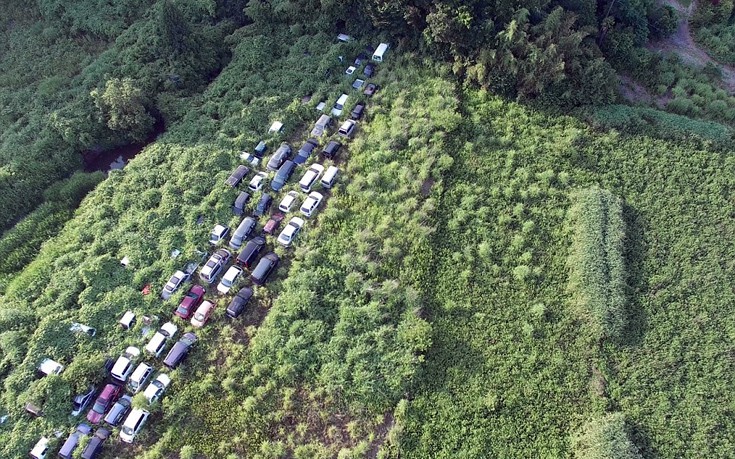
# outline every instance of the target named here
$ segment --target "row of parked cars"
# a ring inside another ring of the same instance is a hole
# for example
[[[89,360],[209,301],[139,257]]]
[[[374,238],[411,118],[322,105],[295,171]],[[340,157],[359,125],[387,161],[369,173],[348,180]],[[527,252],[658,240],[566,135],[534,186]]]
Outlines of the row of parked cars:
[[[253,193],[262,192],[252,214],[244,218],[232,234],[227,226],[216,224],[210,235],[210,242],[217,247],[226,240],[230,249],[240,251],[234,259],[231,251],[222,247],[217,248],[200,270],[198,277],[202,284],[211,285],[224,273],[216,288],[219,294],[228,294],[247,269],[253,284],[263,285],[281,260],[274,251],[261,256],[267,245],[265,235],[274,235],[285,215],[297,207],[304,218],[311,218],[324,200],[324,195],[311,189],[317,183],[327,190],[333,186],[340,170],[335,166],[326,167],[316,162],[310,164],[299,181],[299,188],[306,196],[302,199],[297,191],[288,191],[279,202],[278,209],[262,227],[263,235],[256,235],[257,219],[269,214],[273,201],[272,194],[262,191],[270,176],[267,171],[276,172],[270,183],[270,189],[275,192],[282,190],[298,166],[304,165],[320,145],[319,138],[328,132],[334,121],[326,114],[319,117],[308,138],[294,155],[289,143],[282,143],[266,163],[266,171],[258,171],[250,180],[245,191],[240,192],[233,206],[233,213],[241,216]],[[120,427],[120,439],[131,444],[150,416],[149,410],[132,407],[132,396],[142,391],[149,404],[160,401],[172,381],[165,371],[155,371],[154,366],[141,360],[141,350],[130,345],[108,368],[110,379],[98,388],[94,387],[74,398],[72,416],[79,416],[89,407],[86,416],[87,423],[80,423],[59,450],[58,457],[71,458],[82,438],[91,434],[94,426],[98,426],[79,457],[93,459],[98,455],[112,428]],[[194,283],[174,310],[174,317],[189,321],[193,327],[204,327],[217,303],[205,299],[206,288]],[[153,334],[143,351],[152,358],[159,359],[178,332],[178,326],[169,320]],[[186,332],[171,348],[163,359],[164,368],[174,369],[183,361],[198,338],[193,332]],[[247,286],[238,290],[226,308],[226,315],[234,319],[242,314],[253,295],[253,289]],[[306,223],[302,217],[292,217],[275,239],[278,244],[288,248]],[[174,272],[160,294],[164,300],[170,299],[183,284],[192,279],[194,269]],[[365,104],[360,102],[351,110],[349,119],[342,122],[336,134],[349,139],[355,134],[358,120],[364,116]],[[236,189],[250,172],[250,167],[240,164],[228,178],[226,184]],[[266,142],[260,142],[253,152],[241,155],[251,166],[257,166],[267,150]],[[43,436],[29,454],[33,459],[44,459],[48,453],[50,440]],[[335,160],[343,144],[339,140],[330,140],[321,150],[321,156]],[[43,374],[59,374],[64,367],[48,358],[42,362]],[[334,117],[341,117],[350,95],[342,94],[337,100],[331,112]],[[358,57],[345,73],[350,76],[356,73],[364,58]],[[375,73],[375,66],[368,63],[361,72],[368,78]],[[378,88],[370,82],[362,93],[369,98]],[[352,87],[360,90],[366,81],[357,78]],[[128,311],[120,322],[127,322],[132,312]],[[225,269],[231,260],[232,265]]]

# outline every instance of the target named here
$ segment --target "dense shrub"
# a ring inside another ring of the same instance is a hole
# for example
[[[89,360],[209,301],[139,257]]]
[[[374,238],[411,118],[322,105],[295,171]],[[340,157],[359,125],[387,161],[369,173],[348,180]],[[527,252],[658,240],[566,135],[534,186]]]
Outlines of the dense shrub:
[[[623,414],[619,413],[610,413],[588,422],[583,426],[581,430],[573,439],[574,457],[581,459],[643,459],[638,449],[630,439]]]
[[[593,334],[612,339],[620,338],[625,325],[626,291],[626,271],[623,255],[625,235],[625,225],[622,213],[622,201],[608,191],[597,188],[589,188],[575,192],[572,196],[572,205],[569,210],[570,229],[573,233],[571,246],[567,264],[569,268],[569,289],[575,308],[590,321],[594,329]]]

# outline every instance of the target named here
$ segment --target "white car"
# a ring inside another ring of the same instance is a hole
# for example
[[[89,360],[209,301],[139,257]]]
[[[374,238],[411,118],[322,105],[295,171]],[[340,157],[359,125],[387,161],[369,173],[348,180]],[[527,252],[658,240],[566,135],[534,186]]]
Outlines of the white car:
[[[303,192],[308,193],[313,185],[319,178],[323,172],[325,167],[320,164],[316,163],[311,165],[300,180],[299,185]]]
[[[220,241],[226,238],[229,234],[230,230],[229,228],[219,224],[215,225],[215,226],[210,234],[210,238],[209,242],[214,245],[215,245]]]
[[[322,201],[323,199],[323,195],[317,192],[311,192],[300,208],[301,213],[307,217],[311,217]]]
[[[133,346],[129,346],[121,356],[116,361],[110,373],[112,377],[120,382],[125,383],[131,372],[132,372],[135,361],[140,354],[140,350]]]
[[[146,389],[144,395],[147,400],[151,404],[160,399],[170,383],[170,379],[167,374],[161,373],[157,377],[154,381],[152,381]]]
[[[303,227],[304,221],[303,219],[297,217],[293,217],[279,235],[276,241],[286,247],[290,246],[293,240],[299,232],[302,227]]]
[[[161,296],[163,300],[167,300],[177,291],[181,284],[189,279],[189,275],[182,271],[176,271],[170,278],[163,288]]]
[[[192,326],[199,328],[204,326],[204,325],[208,320],[214,309],[215,305],[213,302],[206,300],[198,307],[191,320]]]
[[[347,75],[351,75],[356,71],[356,67],[354,66],[350,66],[345,70],[345,74]]]
[[[257,167],[260,161],[260,158],[250,153],[244,151],[240,153],[240,158],[244,161],[252,165]]]
[[[29,456],[34,459],[45,459],[49,449],[49,439],[44,436],[38,441],[30,452]]]
[[[157,331],[146,346],[145,351],[151,354],[155,357],[159,357],[165,346],[167,341],[175,336],[179,328],[173,322],[167,322]]]
[[[293,205],[295,204],[299,194],[295,191],[289,191],[284,197],[280,203],[278,207],[281,212],[288,213]]]
[[[238,266],[232,265],[227,271],[220,282],[217,287],[217,291],[222,294],[227,294],[235,283],[238,277],[242,274],[243,270]]]
[[[150,414],[148,411],[136,408],[132,410],[125,420],[125,421],[121,430],[120,435],[122,441],[128,443],[133,443],[136,435],[142,428]]]
[[[261,190],[268,176],[266,172],[261,171],[254,176],[249,182],[248,187],[251,191],[255,192]]]

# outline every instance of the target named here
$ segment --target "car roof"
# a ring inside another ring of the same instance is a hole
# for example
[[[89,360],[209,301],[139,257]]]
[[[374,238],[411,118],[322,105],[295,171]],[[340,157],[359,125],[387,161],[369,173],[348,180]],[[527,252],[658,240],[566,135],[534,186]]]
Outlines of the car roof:
[[[195,333],[191,332],[186,332],[179,341],[181,342],[188,341],[192,342],[190,343],[192,344],[197,341],[197,337]]]
[[[127,367],[130,361],[130,359],[124,356],[120,356],[113,367],[111,371],[112,374],[121,374],[123,370]]]
[[[198,307],[197,312],[202,312],[207,311],[213,308],[214,307],[214,303],[208,300],[206,300]]]
[[[132,379],[138,379],[147,371],[152,368],[151,366],[143,362],[144,363],[140,363],[131,376]]]
[[[162,330],[166,331],[169,335],[170,336],[174,335],[178,330],[178,328],[174,323],[170,322],[166,322],[166,323],[162,325],[161,330]]]
[[[225,274],[225,277],[228,277],[228,275],[234,276],[236,272],[237,273],[241,273],[243,269],[238,266],[234,265],[232,266],[230,266]],[[229,274],[232,273],[234,274]]]
[[[100,395],[100,397],[104,396],[108,396],[116,390],[116,388],[117,388],[121,387],[114,384],[110,383],[106,385],[105,386]]]

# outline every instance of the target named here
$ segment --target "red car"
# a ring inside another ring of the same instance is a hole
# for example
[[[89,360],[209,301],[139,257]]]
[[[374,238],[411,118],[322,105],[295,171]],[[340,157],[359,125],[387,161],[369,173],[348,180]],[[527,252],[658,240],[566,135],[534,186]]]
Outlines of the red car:
[[[284,219],[284,215],[280,213],[277,213],[273,215],[265,225],[263,231],[268,234],[274,234],[279,226],[281,221]]]
[[[175,311],[175,315],[185,320],[189,318],[202,301],[206,290],[199,285],[192,286]]]
[[[107,384],[97,398],[92,408],[87,415],[87,420],[92,423],[95,424],[99,423],[105,413],[118,398],[120,396],[122,387],[114,384]]]

